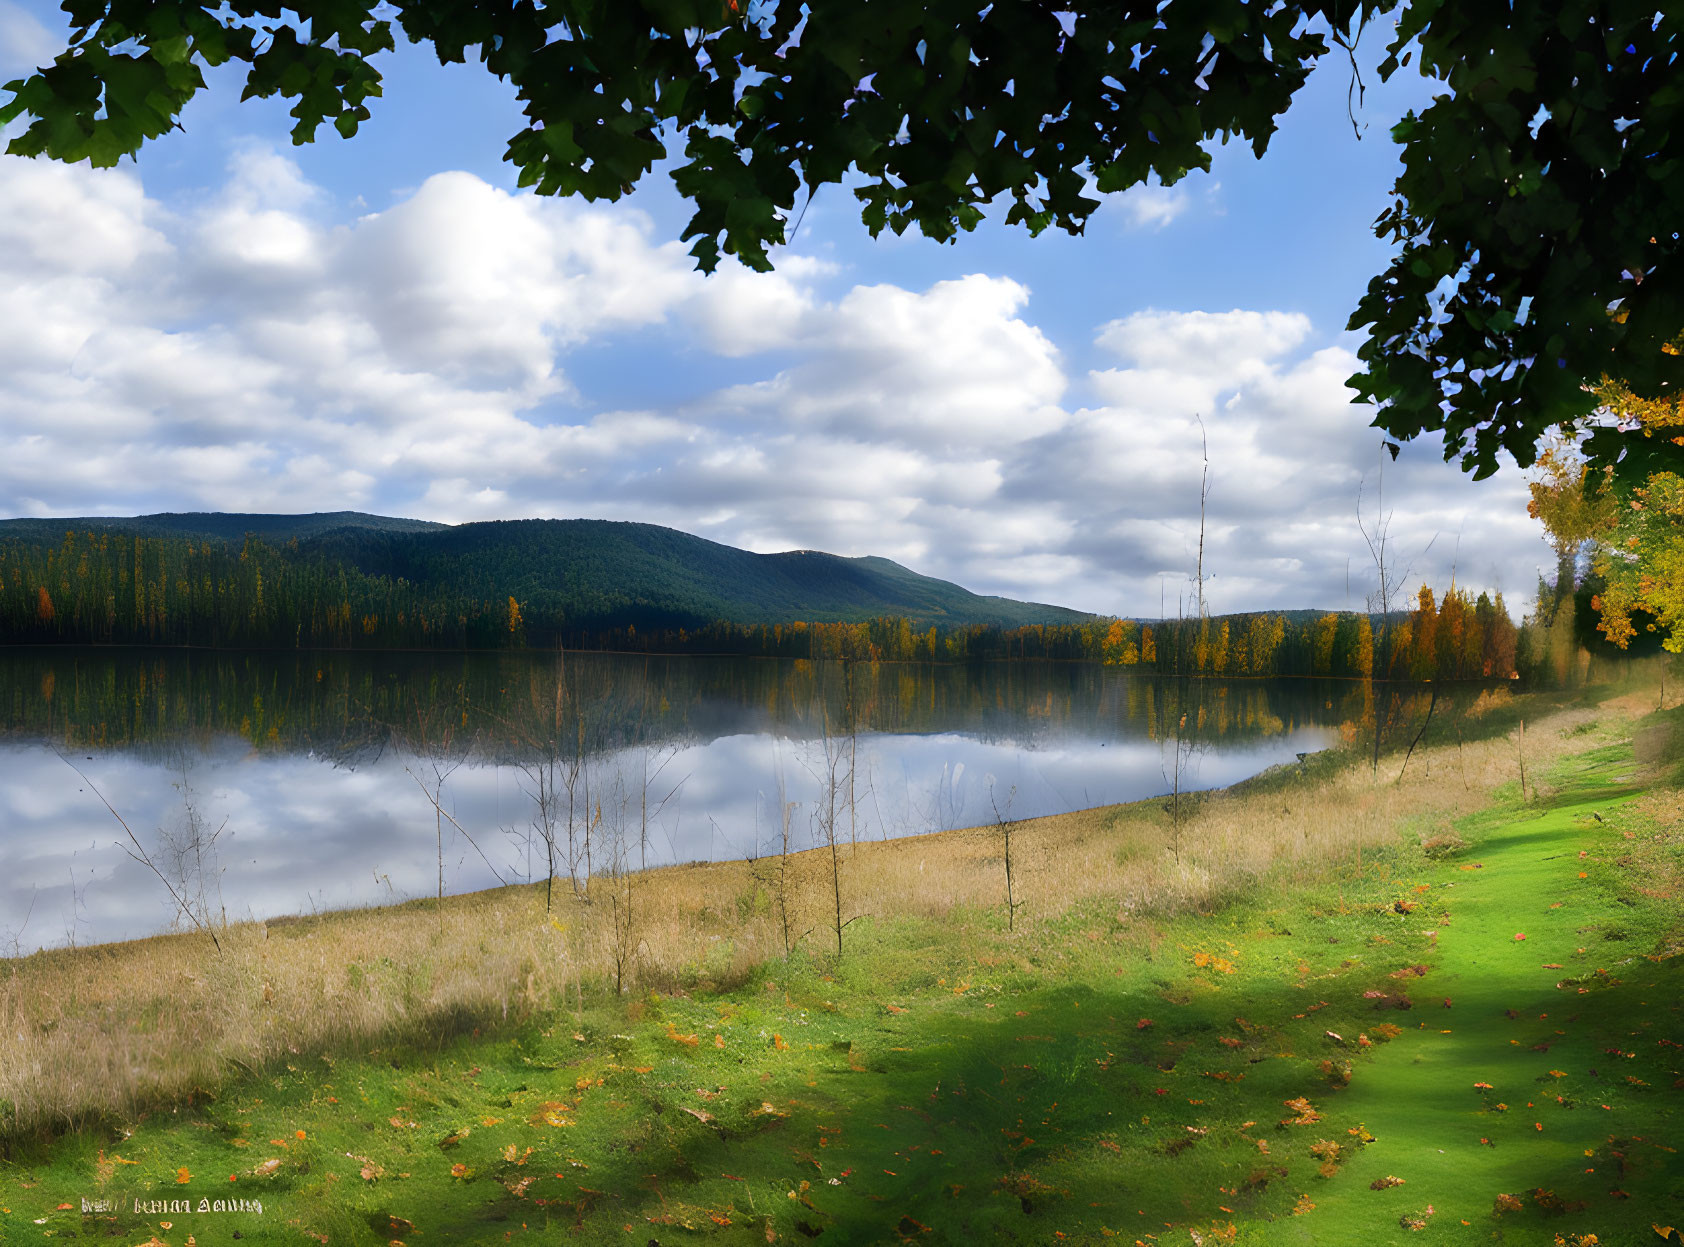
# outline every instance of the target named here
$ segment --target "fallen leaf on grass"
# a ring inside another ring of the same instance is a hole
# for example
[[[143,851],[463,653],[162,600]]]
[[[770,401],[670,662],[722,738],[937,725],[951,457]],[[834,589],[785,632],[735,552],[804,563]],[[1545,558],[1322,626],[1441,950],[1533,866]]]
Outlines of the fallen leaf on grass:
[[[1311,1124],[1321,1119],[1321,1115],[1305,1097],[1299,1097],[1282,1103],[1296,1115],[1290,1118],[1283,1119],[1282,1124],[1302,1125]]]
[[[1392,1175],[1388,1175],[1370,1182],[1370,1190],[1381,1190],[1405,1184],[1405,1180]]]
[[[705,1124],[715,1121],[713,1115],[703,1110],[688,1107],[684,1107],[681,1111],[693,1116],[699,1121]]]
[[[190,1182],[191,1176],[187,1167],[183,1166],[178,1168],[175,1180],[177,1184],[186,1184]]]
[[[252,1176],[261,1177],[267,1177],[272,1175],[280,1169],[282,1162],[279,1158],[271,1158],[260,1163],[251,1170]]]

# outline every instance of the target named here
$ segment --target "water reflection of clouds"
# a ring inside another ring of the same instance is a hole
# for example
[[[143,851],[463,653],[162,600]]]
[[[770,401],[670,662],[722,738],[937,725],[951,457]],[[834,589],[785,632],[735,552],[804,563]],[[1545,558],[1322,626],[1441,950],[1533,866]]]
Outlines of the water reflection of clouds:
[[[431,781],[428,761],[390,752],[354,768],[303,754],[257,753],[239,738],[217,738],[164,758],[106,752],[72,759],[154,853],[184,825],[183,773],[207,832],[219,828],[220,904],[232,920],[379,903],[435,893],[439,869],[435,812],[414,776]],[[1165,754],[1150,740],[1041,736],[1031,742],[943,732],[929,735],[864,734],[858,739],[857,835],[874,839],[992,821],[995,801],[1011,817],[1030,817],[1151,795],[1169,789]],[[174,911],[163,885],[122,850],[123,831],[85,783],[49,748],[19,745],[0,750],[0,945],[21,948],[132,938],[164,929]],[[817,817],[824,799],[822,745],[742,733],[650,753],[651,769],[666,758],[665,770],[650,787],[650,808],[682,780],[679,792],[651,821],[646,854],[650,863],[731,858],[774,847],[779,829],[777,772],[781,768],[797,848],[821,839]],[[532,820],[531,779],[514,766],[472,763],[459,766],[444,780],[442,805],[496,865],[495,873],[447,818],[443,820],[445,889],[469,891],[542,873],[543,845],[524,843]],[[1202,751],[1187,787],[1222,786],[1326,743],[1322,731],[1307,729]],[[641,750],[627,750],[590,763],[590,796],[625,833],[632,862],[639,860]],[[844,804],[836,817],[839,836],[851,832]]]

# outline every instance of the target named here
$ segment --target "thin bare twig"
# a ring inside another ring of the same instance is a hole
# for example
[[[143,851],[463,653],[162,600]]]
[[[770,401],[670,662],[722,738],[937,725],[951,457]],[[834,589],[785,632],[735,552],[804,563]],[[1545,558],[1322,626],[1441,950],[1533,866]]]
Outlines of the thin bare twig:
[[[443,809],[441,804],[426,787],[422,780],[406,767],[405,772],[416,782],[440,816],[451,823],[456,830],[461,833],[471,846],[475,848],[500,885],[507,883],[474,839],[451,814]]]
[[[127,823],[86,774],[82,771],[61,752],[54,748],[53,752],[85,782],[90,791],[101,801],[123,829],[134,847],[119,844],[129,856],[152,871],[164,885],[180,911],[186,914],[195,925],[209,936],[218,953],[222,952],[220,943],[214,930],[201,920],[153,861]]]

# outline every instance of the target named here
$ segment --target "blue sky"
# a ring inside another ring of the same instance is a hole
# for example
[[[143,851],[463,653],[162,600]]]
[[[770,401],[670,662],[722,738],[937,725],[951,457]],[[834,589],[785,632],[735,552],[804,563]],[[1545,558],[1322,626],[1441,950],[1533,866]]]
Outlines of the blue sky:
[[[1200,418],[1211,447],[1206,566],[1214,610],[1362,606],[1374,577],[1355,511],[1382,491],[1398,562],[1418,580],[1502,589],[1518,610],[1550,557],[1525,509],[1525,481],[1513,467],[1472,483],[1423,439],[1381,474],[1380,438],[1341,384],[1356,366],[1345,317],[1387,253],[1371,232],[1397,166],[1389,126],[1429,94],[1413,74],[1376,82],[1383,30],[1369,29],[1359,142],[1347,113],[1348,64],[1331,58],[1312,75],[1261,162],[1242,144],[1216,148],[1211,173],[1110,197],[1083,237],[1029,236],[994,219],[953,245],[867,234],[845,190],[821,191],[771,276],[730,269],[703,280],[677,242],[689,210],[659,175],[619,205],[540,201],[517,191],[501,151],[523,123],[511,92],[474,65],[439,67],[428,49],[406,45],[381,60],[387,91],[358,137],[292,148],[284,103],[238,100],[238,78],[218,70],[177,131],[111,172],[0,157],[0,319],[19,328],[0,347],[0,514],[126,514],[162,510],[363,510],[452,521],[544,515],[649,520],[756,550],[807,548],[887,556],[977,590],[1140,616],[1186,592],[1198,536]],[[17,76],[61,46],[64,17],[41,0],[0,0],[0,79]]]

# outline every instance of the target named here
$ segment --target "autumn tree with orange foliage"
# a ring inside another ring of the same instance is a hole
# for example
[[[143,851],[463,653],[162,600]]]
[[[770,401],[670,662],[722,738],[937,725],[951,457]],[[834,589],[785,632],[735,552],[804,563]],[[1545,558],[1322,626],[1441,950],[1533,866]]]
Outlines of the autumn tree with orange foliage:
[[[1654,618],[1647,629],[1663,633],[1662,644],[1670,653],[1684,652],[1684,479],[1672,470],[1651,472],[1643,483],[1610,494],[1592,565],[1605,584],[1594,603],[1601,616],[1600,629],[1612,643],[1625,648],[1636,634],[1633,614],[1646,613]],[[1684,448],[1684,405],[1677,396],[1658,399],[1641,398],[1621,383],[1605,378],[1597,393],[1605,411],[1633,434]]]
[[[1582,430],[1574,435],[1556,435],[1537,460],[1528,512],[1543,523],[1557,552],[1558,571],[1553,605],[1540,602],[1539,619],[1554,635],[1566,632],[1580,555],[1589,548],[1592,573],[1601,583],[1591,603],[1600,616],[1598,627],[1610,643],[1627,649],[1640,628],[1633,616],[1649,616],[1642,628],[1660,633],[1663,646],[1674,653],[1684,649],[1684,511],[1684,475],[1665,469],[1635,476],[1608,468],[1593,470],[1580,451]],[[1605,376],[1595,392],[1599,403],[1597,436],[1617,432],[1637,450],[1647,452],[1655,445],[1684,446],[1684,406],[1678,397],[1646,398],[1635,394],[1625,383]]]

